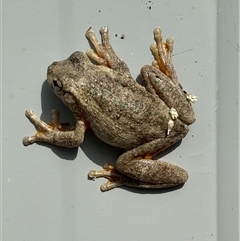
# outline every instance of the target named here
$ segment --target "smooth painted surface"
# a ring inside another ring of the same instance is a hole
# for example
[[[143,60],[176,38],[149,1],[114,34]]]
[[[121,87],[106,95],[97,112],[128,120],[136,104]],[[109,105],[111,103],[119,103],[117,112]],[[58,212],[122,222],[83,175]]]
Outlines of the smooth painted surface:
[[[3,199],[2,232],[3,240],[47,241],[104,240],[157,240],[177,241],[196,240],[239,240],[239,38],[239,8],[237,0],[221,1],[195,1],[190,0],[176,1],[78,1],[12,1],[4,0],[2,6],[2,38],[2,151],[2,189]],[[162,28],[164,37],[173,36],[175,40],[175,46],[173,60],[179,79],[185,90],[198,96],[199,100],[194,106],[197,119],[187,136],[178,146],[158,157],[184,167],[191,177],[183,188],[172,191],[141,190],[126,188],[119,188],[102,194],[99,187],[106,180],[102,179],[91,181],[87,179],[87,172],[92,169],[99,169],[104,162],[114,162],[121,151],[104,144],[89,131],[86,135],[85,141],[81,147],[72,150],[46,145],[34,145],[27,147],[22,146],[22,138],[35,132],[34,128],[24,115],[25,109],[32,108],[44,121],[49,121],[51,108],[58,108],[61,112],[61,122],[73,121],[71,113],[53,94],[45,81],[47,66],[54,61],[64,59],[76,50],[87,51],[88,43],[84,36],[86,30],[91,26],[97,32],[100,26],[109,25],[112,45],[119,56],[126,61],[132,73],[133,78],[137,79],[141,67],[152,62],[149,46],[153,41],[152,31],[157,25]],[[125,38],[121,39],[123,33]]]

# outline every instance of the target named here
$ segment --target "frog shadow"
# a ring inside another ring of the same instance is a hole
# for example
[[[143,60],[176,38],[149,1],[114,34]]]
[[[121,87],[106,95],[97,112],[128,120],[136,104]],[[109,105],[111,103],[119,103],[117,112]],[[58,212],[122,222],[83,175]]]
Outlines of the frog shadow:
[[[125,150],[120,148],[114,147],[107,144],[102,141],[95,135],[91,129],[85,133],[85,137],[83,143],[79,147],[83,152],[91,161],[101,167],[105,162],[114,164],[117,159]],[[41,96],[42,112],[40,119],[47,123],[51,123],[51,109],[58,109],[60,113],[60,123],[69,123],[70,125],[74,125],[74,120],[72,112],[62,102],[52,91],[48,84],[46,79],[42,86]],[[62,159],[69,161],[74,161],[77,157],[78,151],[78,147],[74,148],[67,148],[56,146],[46,143],[38,143],[37,144],[50,148],[56,155]],[[133,188],[124,186],[120,188],[133,192],[141,194],[156,193],[165,193],[171,191],[176,190],[184,186],[182,185],[176,187],[163,189],[143,189]],[[177,148],[181,144],[181,140],[179,142],[173,145],[162,152],[155,155],[153,159],[160,159]]]

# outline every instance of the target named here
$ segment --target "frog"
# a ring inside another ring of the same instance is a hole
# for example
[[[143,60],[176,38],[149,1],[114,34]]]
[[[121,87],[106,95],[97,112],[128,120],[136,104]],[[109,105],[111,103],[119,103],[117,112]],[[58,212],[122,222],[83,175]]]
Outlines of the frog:
[[[153,159],[156,155],[183,139],[189,131],[189,126],[195,122],[195,115],[191,104],[197,101],[197,97],[184,91],[178,79],[172,60],[174,40],[170,37],[163,41],[162,30],[158,27],[153,30],[154,42],[150,47],[154,59],[151,65],[146,65],[141,68],[142,84],[134,80],[127,65],[115,52],[110,42],[108,27],[100,27],[101,42],[98,40],[92,28],[88,28],[85,35],[90,44],[90,49],[85,52],[77,51],[70,55],[66,60],[56,61],[49,66],[47,72],[47,80],[52,90],[72,112],[74,116],[75,124],[69,127],[59,122],[59,112],[55,109],[51,111],[51,123],[47,124],[36,116],[31,108],[25,112],[26,117],[38,128],[36,135],[23,137],[23,142],[25,146],[38,142],[44,142],[68,148],[77,147],[83,142],[86,130],[90,128],[100,140],[112,146],[125,150],[117,159],[115,164],[105,163],[102,170],[91,170],[88,174],[89,179],[103,177],[108,180],[100,186],[101,191],[107,191],[124,185],[131,187],[156,189],[161,188],[169,188],[183,185],[188,179],[188,172],[181,167],[167,161]]]

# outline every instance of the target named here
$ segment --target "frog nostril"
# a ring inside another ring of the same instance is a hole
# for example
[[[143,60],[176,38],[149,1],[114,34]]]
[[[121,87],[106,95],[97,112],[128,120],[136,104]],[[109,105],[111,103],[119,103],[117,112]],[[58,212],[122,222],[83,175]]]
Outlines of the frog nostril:
[[[52,74],[53,72],[51,66],[49,66],[47,72],[48,74]]]
[[[57,62],[53,62],[50,66],[48,66],[47,72],[48,74],[52,74],[54,71],[54,69],[56,69]]]

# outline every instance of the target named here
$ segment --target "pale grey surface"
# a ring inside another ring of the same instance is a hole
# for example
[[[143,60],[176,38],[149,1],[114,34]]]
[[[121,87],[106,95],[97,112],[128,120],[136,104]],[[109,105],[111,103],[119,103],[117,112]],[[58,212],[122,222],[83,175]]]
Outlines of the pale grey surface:
[[[171,241],[200,240],[239,240],[239,81],[239,8],[237,0],[221,1],[194,1],[190,0],[176,1],[65,1],[14,1],[4,0],[3,5],[3,113],[2,117],[3,125],[3,164],[3,218],[3,241],[23,240],[28,241],[122,240],[167,240]],[[173,61],[180,81],[186,90],[197,95],[200,99],[194,106],[197,120],[186,137],[179,146],[163,158],[184,167],[189,172],[190,178],[183,188],[170,192],[152,191],[120,188],[104,193],[100,192],[99,187],[105,180],[100,178],[94,182],[87,179],[87,174],[90,169],[99,169],[102,163],[108,161],[113,163],[121,151],[101,143],[92,133],[87,133],[85,142],[80,148],[71,150],[44,145],[22,146],[22,138],[35,132],[34,126],[23,116],[26,109],[31,108],[47,122],[50,118],[50,110],[56,107],[60,109],[63,123],[72,118],[70,113],[52,93],[45,81],[47,66],[53,61],[67,58],[75,50],[87,51],[88,43],[84,36],[85,30],[91,26],[97,31],[103,25],[108,25],[111,33],[111,42],[116,51],[128,64],[134,78],[138,76],[140,68],[153,60],[148,47],[153,41],[152,30],[157,26],[162,27],[165,38],[171,35],[175,38],[175,45]],[[114,34],[125,35],[123,40]]]

